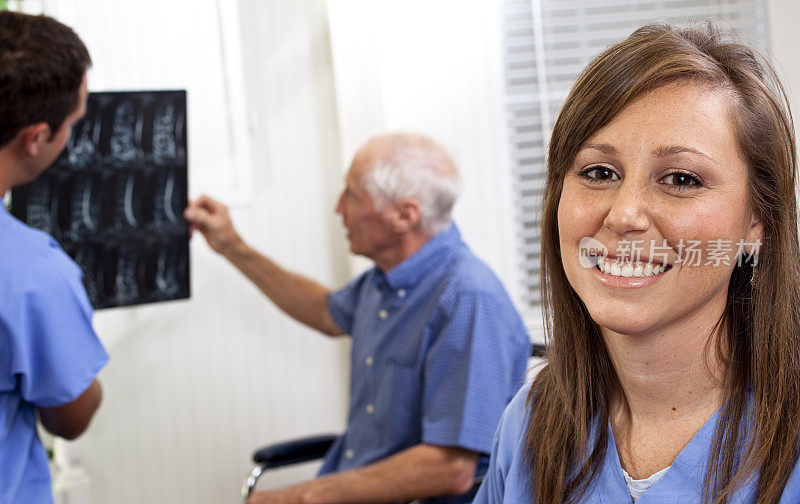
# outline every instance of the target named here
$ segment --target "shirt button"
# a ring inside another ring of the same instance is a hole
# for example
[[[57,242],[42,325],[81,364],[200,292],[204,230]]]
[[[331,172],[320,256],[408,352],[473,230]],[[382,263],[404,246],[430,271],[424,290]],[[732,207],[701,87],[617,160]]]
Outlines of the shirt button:
[[[353,459],[354,457],[354,453],[352,449],[348,449],[345,453],[345,457],[348,459]]]
[[[365,360],[365,364],[368,366],[372,366],[374,361],[372,356],[368,356]]]
[[[381,309],[378,314],[379,318],[382,320],[384,320],[388,318],[388,313],[385,309]]]
[[[374,407],[372,404],[368,404],[366,407],[366,412],[369,414],[373,414],[374,412]]]
[[[403,289],[401,289],[397,291],[397,295],[402,298],[406,296],[406,291]]]

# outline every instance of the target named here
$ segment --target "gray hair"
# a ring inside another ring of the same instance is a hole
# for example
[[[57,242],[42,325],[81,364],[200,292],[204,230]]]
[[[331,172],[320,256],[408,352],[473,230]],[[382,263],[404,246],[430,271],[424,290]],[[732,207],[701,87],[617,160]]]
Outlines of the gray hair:
[[[373,138],[369,143],[375,142],[385,146],[375,160],[372,167],[364,176],[362,183],[366,191],[379,209],[390,203],[406,198],[413,198],[418,201],[420,213],[420,225],[424,233],[433,236],[446,229],[451,220],[451,212],[460,191],[460,181],[458,172],[451,157],[441,145],[426,136],[412,133],[399,133]]]

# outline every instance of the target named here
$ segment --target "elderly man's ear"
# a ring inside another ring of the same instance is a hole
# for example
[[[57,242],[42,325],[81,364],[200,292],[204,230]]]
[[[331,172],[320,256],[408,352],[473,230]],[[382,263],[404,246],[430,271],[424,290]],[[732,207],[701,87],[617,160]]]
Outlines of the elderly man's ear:
[[[392,232],[399,234],[407,232],[414,229],[419,225],[420,217],[419,202],[413,198],[406,198],[393,203],[393,212],[391,213],[390,222]]]

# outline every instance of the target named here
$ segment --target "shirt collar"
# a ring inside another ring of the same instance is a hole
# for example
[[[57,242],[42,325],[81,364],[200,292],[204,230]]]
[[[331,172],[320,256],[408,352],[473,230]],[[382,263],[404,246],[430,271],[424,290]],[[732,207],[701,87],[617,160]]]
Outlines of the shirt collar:
[[[451,223],[445,230],[428,240],[419,250],[386,273],[384,277],[389,287],[393,289],[412,287],[442,262],[448,256],[445,252],[462,242],[460,233],[455,223]]]
[[[636,504],[646,504],[673,501],[674,497],[679,497],[678,501],[688,503],[700,503],[702,499],[706,472],[720,412],[719,408],[701,427],[688,443],[682,449],[659,481],[643,494]],[[599,487],[619,496],[629,496],[614,438],[609,420],[608,428],[609,432],[605,464],[601,470]]]
[[[5,204],[0,201],[0,227],[5,227],[11,220],[11,215],[5,205]]]

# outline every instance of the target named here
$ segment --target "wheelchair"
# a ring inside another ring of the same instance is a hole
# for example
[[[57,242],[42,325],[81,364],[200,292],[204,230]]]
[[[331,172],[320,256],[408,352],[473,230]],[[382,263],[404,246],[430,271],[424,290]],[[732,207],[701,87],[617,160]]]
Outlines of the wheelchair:
[[[302,438],[265,446],[254,452],[252,458],[255,466],[245,480],[242,487],[242,495],[245,502],[256,486],[258,479],[265,471],[320,459],[324,456],[338,437],[336,434],[326,434]],[[483,458],[479,464],[473,488],[466,495],[453,496],[454,500],[460,502],[475,494],[488,468],[488,462]],[[531,357],[545,357],[546,347],[540,344],[532,344]]]

